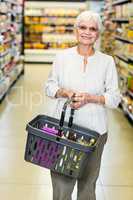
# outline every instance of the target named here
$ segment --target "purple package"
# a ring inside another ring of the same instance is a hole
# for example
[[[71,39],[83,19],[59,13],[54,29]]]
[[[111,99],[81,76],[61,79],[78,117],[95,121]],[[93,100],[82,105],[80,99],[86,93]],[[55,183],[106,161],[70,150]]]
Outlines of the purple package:
[[[42,127],[41,131],[42,129],[45,133],[54,135],[58,135],[58,130],[55,129],[55,128],[45,127],[46,126]]]

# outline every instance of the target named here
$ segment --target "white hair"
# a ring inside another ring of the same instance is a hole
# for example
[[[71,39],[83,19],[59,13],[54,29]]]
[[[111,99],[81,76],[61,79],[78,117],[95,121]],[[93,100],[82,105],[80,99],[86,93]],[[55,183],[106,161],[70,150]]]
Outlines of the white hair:
[[[102,21],[100,15],[98,13],[91,11],[84,11],[82,12],[78,15],[76,19],[75,26],[76,28],[80,23],[82,21],[87,21],[94,20],[97,24],[99,32],[102,28]]]

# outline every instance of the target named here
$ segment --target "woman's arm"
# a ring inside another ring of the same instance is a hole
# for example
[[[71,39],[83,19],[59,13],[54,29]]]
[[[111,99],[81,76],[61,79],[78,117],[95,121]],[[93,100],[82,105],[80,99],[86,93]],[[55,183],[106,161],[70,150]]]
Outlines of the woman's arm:
[[[57,54],[53,64],[52,67],[52,68],[49,74],[48,79],[46,83],[45,90],[47,96],[54,98],[71,98],[72,94],[73,96],[74,91],[63,88],[61,88],[60,84],[60,80],[62,72],[63,65],[62,61],[61,56],[60,54]]]
[[[107,72],[106,71],[105,87],[105,93],[103,95],[105,99],[105,106],[109,108],[116,108],[119,104],[121,100],[120,93],[118,86],[118,77],[116,68],[115,63],[113,58],[111,56],[111,59],[108,65]]]
[[[54,98],[56,94],[56,93],[59,89],[59,79],[60,69],[61,71],[60,67],[61,63],[60,58],[61,57],[57,54],[53,63],[52,68],[48,76],[48,77],[47,81],[45,85],[45,92],[47,96]]]

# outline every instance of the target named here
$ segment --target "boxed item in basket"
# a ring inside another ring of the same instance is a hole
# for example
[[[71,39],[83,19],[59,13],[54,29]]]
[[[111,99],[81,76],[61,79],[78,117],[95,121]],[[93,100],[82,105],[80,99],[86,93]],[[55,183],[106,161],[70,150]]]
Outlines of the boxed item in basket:
[[[26,129],[28,133],[26,146],[25,153],[25,160],[32,163],[49,169],[55,172],[66,175],[70,177],[80,178],[81,177],[87,162],[88,157],[95,149],[100,135],[96,132],[89,129],[78,126],[73,123],[73,119],[74,111],[75,110],[71,109],[71,114],[68,123],[64,122],[65,113],[66,109],[63,108],[62,114],[60,120],[44,115],[39,115],[29,122]]]

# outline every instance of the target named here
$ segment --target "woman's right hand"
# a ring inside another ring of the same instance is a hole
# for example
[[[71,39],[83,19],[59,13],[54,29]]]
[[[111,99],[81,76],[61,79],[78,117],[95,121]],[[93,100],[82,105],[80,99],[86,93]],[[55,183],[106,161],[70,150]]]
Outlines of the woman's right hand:
[[[69,98],[69,99],[74,95],[75,91],[62,88],[61,88],[56,92],[56,96],[54,97],[59,98],[60,97]]]

